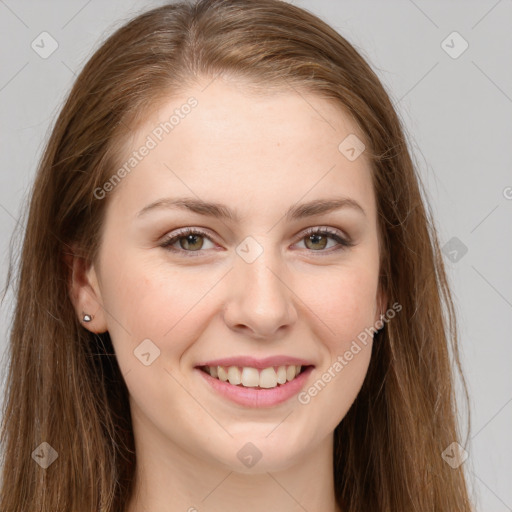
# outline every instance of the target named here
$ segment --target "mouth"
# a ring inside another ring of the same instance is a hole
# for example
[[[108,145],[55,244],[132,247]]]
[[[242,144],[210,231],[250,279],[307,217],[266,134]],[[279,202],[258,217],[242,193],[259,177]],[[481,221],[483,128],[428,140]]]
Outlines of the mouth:
[[[273,366],[262,368],[231,366],[210,366],[205,365],[196,367],[213,378],[231,385],[242,388],[249,388],[261,390],[278,388],[294,380],[314,366],[310,365],[287,365]]]

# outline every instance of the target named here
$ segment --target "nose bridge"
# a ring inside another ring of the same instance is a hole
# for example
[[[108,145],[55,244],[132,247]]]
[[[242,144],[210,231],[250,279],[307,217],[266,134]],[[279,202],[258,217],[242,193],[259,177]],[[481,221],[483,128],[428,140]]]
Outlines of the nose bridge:
[[[281,327],[295,320],[292,294],[286,283],[285,265],[280,256],[280,251],[271,245],[270,237],[266,237],[264,242],[248,236],[236,249],[237,255],[235,260],[233,272],[230,273],[229,302],[227,309],[229,316],[225,319],[233,326],[245,325],[257,334],[268,336]]]

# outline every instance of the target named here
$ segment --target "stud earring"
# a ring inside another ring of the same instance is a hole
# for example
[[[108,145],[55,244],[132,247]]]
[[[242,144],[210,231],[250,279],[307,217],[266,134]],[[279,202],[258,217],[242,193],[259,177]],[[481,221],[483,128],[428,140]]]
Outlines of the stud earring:
[[[83,320],[84,322],[88,322],[92,321],[92,316],[88,314],[83,314]]]

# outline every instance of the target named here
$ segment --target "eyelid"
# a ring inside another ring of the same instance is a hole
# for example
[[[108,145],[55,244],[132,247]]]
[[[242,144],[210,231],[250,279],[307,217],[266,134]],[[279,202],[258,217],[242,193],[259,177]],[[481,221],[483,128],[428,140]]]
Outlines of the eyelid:
[[[318,256],[332,254],[341,250],[349,248],[356,245],[349,236],[337,228],[319,225],[307,228],[300,232],[296,237],[295,244],[303,240],[306,236],[316,234],[326,235],[337,243],[338,248],[331,248],[328,250],[319,250],[317,251],[305,249],[308,253],[317,253]],[[216,243],[216,237],[211,234],[210,229],[191,226],[179,229],[171,235],[166,235],[163,240],[160,246],[167,250],[176,254],[182,254],[186,257],[191,256],[197,256],[208,251],[200,249],[196,251],[187,251],[183,249],[175,249],[171,247],[181,238],[185,237],[190,234],[199,235],[210,240],[211,242]]]
[[[297,240],[300,240],[306,236],[310,234],[321,233],[326,233],[333,237],[338,237],[342,239],[348,243],[352,243],[352,239],[343,231],[337,228],[332,227],[328,226],[322,226],[321,225],[307,228],[300,233]]]
[[[192,251],[186,251],[182,249],[177,249],[170,247],[173,245],[181,238],[183,238],[190,234],[199,235],[210,240],[212,243],[216,243],[215,238],[206,228],[201,228],[193,226],[179,229],[171,234],[165,235],[162,241],[159,245],[166,250],[175,254],[182,254],[188,256],[198,256],[205,251],[204,250]]]

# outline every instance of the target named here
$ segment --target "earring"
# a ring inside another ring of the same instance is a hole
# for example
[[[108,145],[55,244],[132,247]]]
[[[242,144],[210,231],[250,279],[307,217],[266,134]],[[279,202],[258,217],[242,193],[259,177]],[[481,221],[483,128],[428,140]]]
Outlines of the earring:
[[[83,314],[83,321],[86,322],[90,322],[92,320],[92,316],[88,314]]]

